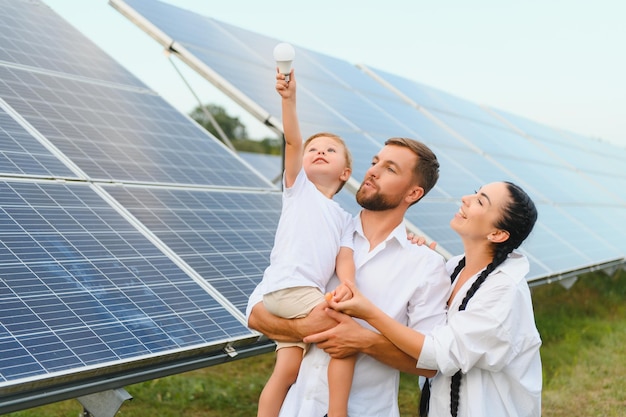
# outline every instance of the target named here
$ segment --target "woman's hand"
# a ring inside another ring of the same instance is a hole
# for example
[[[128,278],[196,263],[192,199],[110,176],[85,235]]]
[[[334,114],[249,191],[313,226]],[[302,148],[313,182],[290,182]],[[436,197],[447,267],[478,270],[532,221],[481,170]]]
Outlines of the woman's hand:
[[[354,283],[350,282],[346,282],[344,285],[352,292],[352,298],[345,300],[337,301],[335,296],[327,300],[329,307],[335,310],[351,316],[366,320],[378,309],[373,303],[359,292]]]

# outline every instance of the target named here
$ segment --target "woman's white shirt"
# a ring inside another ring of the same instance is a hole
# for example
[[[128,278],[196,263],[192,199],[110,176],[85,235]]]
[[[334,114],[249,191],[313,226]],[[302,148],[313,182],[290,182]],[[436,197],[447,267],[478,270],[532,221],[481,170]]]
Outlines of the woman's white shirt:
[[[525,277],[529,269],[527,258],[515,251],[489,276],[470,300],[464,311],[459,311],[459,307],[468,289],[477,278],[478,274],[463,284],[449,307],[447,324],[436,328],[426,339],[416,367],[431,369],[436,369],[440,372],[432,379],[429,417],[450,416],[450,378],[460,369],[463,374],[459,395],[459,416],[503,416],[516,417],[541,415],[542,370],[539,350],[541,340],[535,324],[530,291]],[[448,272],[452,272],[458,263],[460,256],[447,261]]]

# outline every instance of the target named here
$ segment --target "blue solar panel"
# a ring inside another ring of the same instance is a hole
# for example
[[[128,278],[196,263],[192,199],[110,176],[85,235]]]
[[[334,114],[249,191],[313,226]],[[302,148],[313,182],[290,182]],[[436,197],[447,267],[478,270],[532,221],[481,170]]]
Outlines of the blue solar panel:
[[[549,152],[556,164],[565,166],[585,177],[587,181],[592,181],[594,187],[599,187],[598,192],[607,194],[620,204],[626,204],[626,195],[620,191],[626,189],[626,175],[623,162],[626,158],[626,148],[620,148],[598,140],[594,140],[572,133],[553,129],[515,115],[497,110],[492,110],[498,115]],[[595,198],[596,201],[604,201],[599,198]]]
[[[264,271],[268,264],[281,205],[281,193],[242,193],[175,189],[106,187],[107,191],[202,277],[208,283],[244,314],[248,297],[261,279]]]
[[[618,245],[610,244],[605,237],[594,232],[603,221],[600,209],[597,216],[581,216],[578,208],[590,205],[606,206],[616,202],[612,196],[580,172],[578,168],[566,162],[541,141],[531,138],[528,134],[478,106],[460,99],[452,100],[450,95],[417,84],[412,81],[379,71],[368,69],[378,79],[382,79],[418,105],[423,106],[433,118],[443,123],[450,133],[478,152],[473,158],[467,152],[464,157],[460,152],[447,144],[433,146],[441,158],[449,157],[462,164],[480,180],[476,187],[493,180],[508,180],[522,185],[537,203],[542,205],[538,223],[544,227],[537,227],[532,238],[525,242],[524,249],[535,264],[528,275],[531,279],[572,270],[622,257],[626,251],[624,244]],[[454,197],[454,188],[448,184],[450,180],[464,181],[458,172],[450,178],[442,180],[441,186]],[[585,251],[584,257],[579,254],[581,245],[592,245],[596,249]],[[550,251],[543,246],[545,242],[552,242]],[[442,162],[442,178],[446,176],[445,166]],[[561,224],[561,219],[569,219],[569,224]],[[618,218],[623,218],[626,214],[622,209]],[[583,139],[583,143],[591,143],[590,139]],[[440,95],[442,100],[431,101]],[[595,165],[602,165],[599,159]],[[558,242],[555,249],[555,236]],[[545,133],[549,129],[541,129]]]
[[[282,176],[282,157],[278,155],[263,154],[250,152],[243,152],[239,151],[238,155],[266,178],[274,183],[280,183]]]
[[[152,93],[47,74],[36,73],[26,70],[0,66],[0,96],[15,109],[35,128],[84,171],[90,179],[202,185],[253,187],[270,187],[269,183],[257,174],[246,168],[242,162],[203,129],[175,110],[160,97]]]
[[[626,223],[623,197],[616,197],[615,186],[623,186],[626,175],[622,150],[619,158],[611,157],[611,151],[594,149],[594,142],[584,137],[568,138],[569,134],[534,124],[527,130],[520,120],[407,79],[364,66],[357,68],[345,61],[296,46],[295,68],[299,87],[298,103],[301,126],[305,137],[320,130],[331,131],[343,137],[353,153],[354,161],[353,177],[358,181],[362,179],[371,159],[389,136],[407,136],[421,140],[431,146],[441,160],[441,180],[426,198],[407,213],[407,219],[451,253],[459,253],[462,249],[458,237],[448,230],[448,222],[458,208],[462,195],[471,193],[485,183],[502,180],[514,181],[524,187],[541,207],[538,227],[524,247],[533,264],[529,280],[592,266],[613,259],[623,258],[626,251],[626,237],[619,226],[621,244],[593,231],[607,226],[601,216],[589,218],[590,213],[600,214],[603,208],[610,208],[616,216],[613,222]],[[271,50],[280,41],[155,1],[137,0],[111,0],[112,5],[128,16],[142,15],[169,38],[161,40],[151,25],[139,25],[163,43],[172,44],[183,61],[199,60],[229,84],[217,83],[211,72],[195,66],[205,77],[234,97],[244,96],[278,120],[280,113],[280,101],[273,89],[274,62]],[[582,241],[595,248],[581,255]],[[590,150],[592,156],[582,164],[576,162]],[[610,170],[616,180],[603,177]],[[605,161],[610,168],[601,168]]]
[[[0,107],[0,175],[17,175],[47,177],[77,177],[74,173],[55,156],[40,142],[21,125]]]
[[[98,195],[90,186],[81,183],[57,184],[34,182],[0,181],[0,271],[0,349],[3,353],[0,363],[0,388],[37,376],[50,376],[91,366],[103,368],[113,362],[131,358],[151,357],[155,360],[173,350],[192,347],[213,350],[215,345],[230,340],[256,338],[241,322]]]
[[[0,20],[2,46],[0,50],[0,61],[17,65],[36,68],[119,84],[124,84],[138,88],[146,88],[144,84],[85,37],[77,35],[77,31],[60,17],[50,11],[48,6],[36,1],[8,1],[4,0]]]
[[[0,0],[0,159],[0,393],[0,413],[33,406],[32,393],[39,390],[38,399],[56,391],[55,399],[70,398],[77,388],[83,394],[110,388],[106,381],[139,372],[172,373],[172,364],[198,367],[207,358],[226,361],[225,347],[236,346],[238,353],[262,349],[269,344],[245,326],[244,310],[247,297],[260,279],[267,263],[280,210],[281,191],[188,117],[180,113],[38,1]]]

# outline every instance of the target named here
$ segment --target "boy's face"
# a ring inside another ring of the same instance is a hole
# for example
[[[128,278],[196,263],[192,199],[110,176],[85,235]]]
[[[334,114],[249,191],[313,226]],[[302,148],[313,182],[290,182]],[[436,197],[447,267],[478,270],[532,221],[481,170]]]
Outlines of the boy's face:
[[[407,147],[392,145],[387,145],[372,159],[372,164],[366,173],[365,178],[357,193],[357,202],[366,209],[378,211],[396,208],[406,200],[417,186],[413,179],[413,170],[418,161],[418,156]]]
[[[321,136],[310,141],[304,150],[303,159],[303,166],[309,175],[314,172],[332,174],[339,179],[347,168],[347,163],[346,152],[344,146],[333,138]]]

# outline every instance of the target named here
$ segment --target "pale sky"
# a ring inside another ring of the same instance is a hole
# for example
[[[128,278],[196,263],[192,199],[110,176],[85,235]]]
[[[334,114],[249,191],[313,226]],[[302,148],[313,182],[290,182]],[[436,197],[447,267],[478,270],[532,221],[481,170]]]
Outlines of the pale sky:
[[[446,0],[321,0],[311,1],[239,0],[167,0],[166,2],[218,20],[356,64],[361,63],[399,75],[472,101],[516,114],[550,126],[601,139],[626,147],[626,0]],[[198,103],[163,53],[160,45],[109,5],[107,0],[42,0],[169,102],[186,114]],[[174,61],[203,103],[220,103],[248,124],[245,113],[213,87],[179,62]],[[257,127],[251,125],[248,132],[254,134]]]

